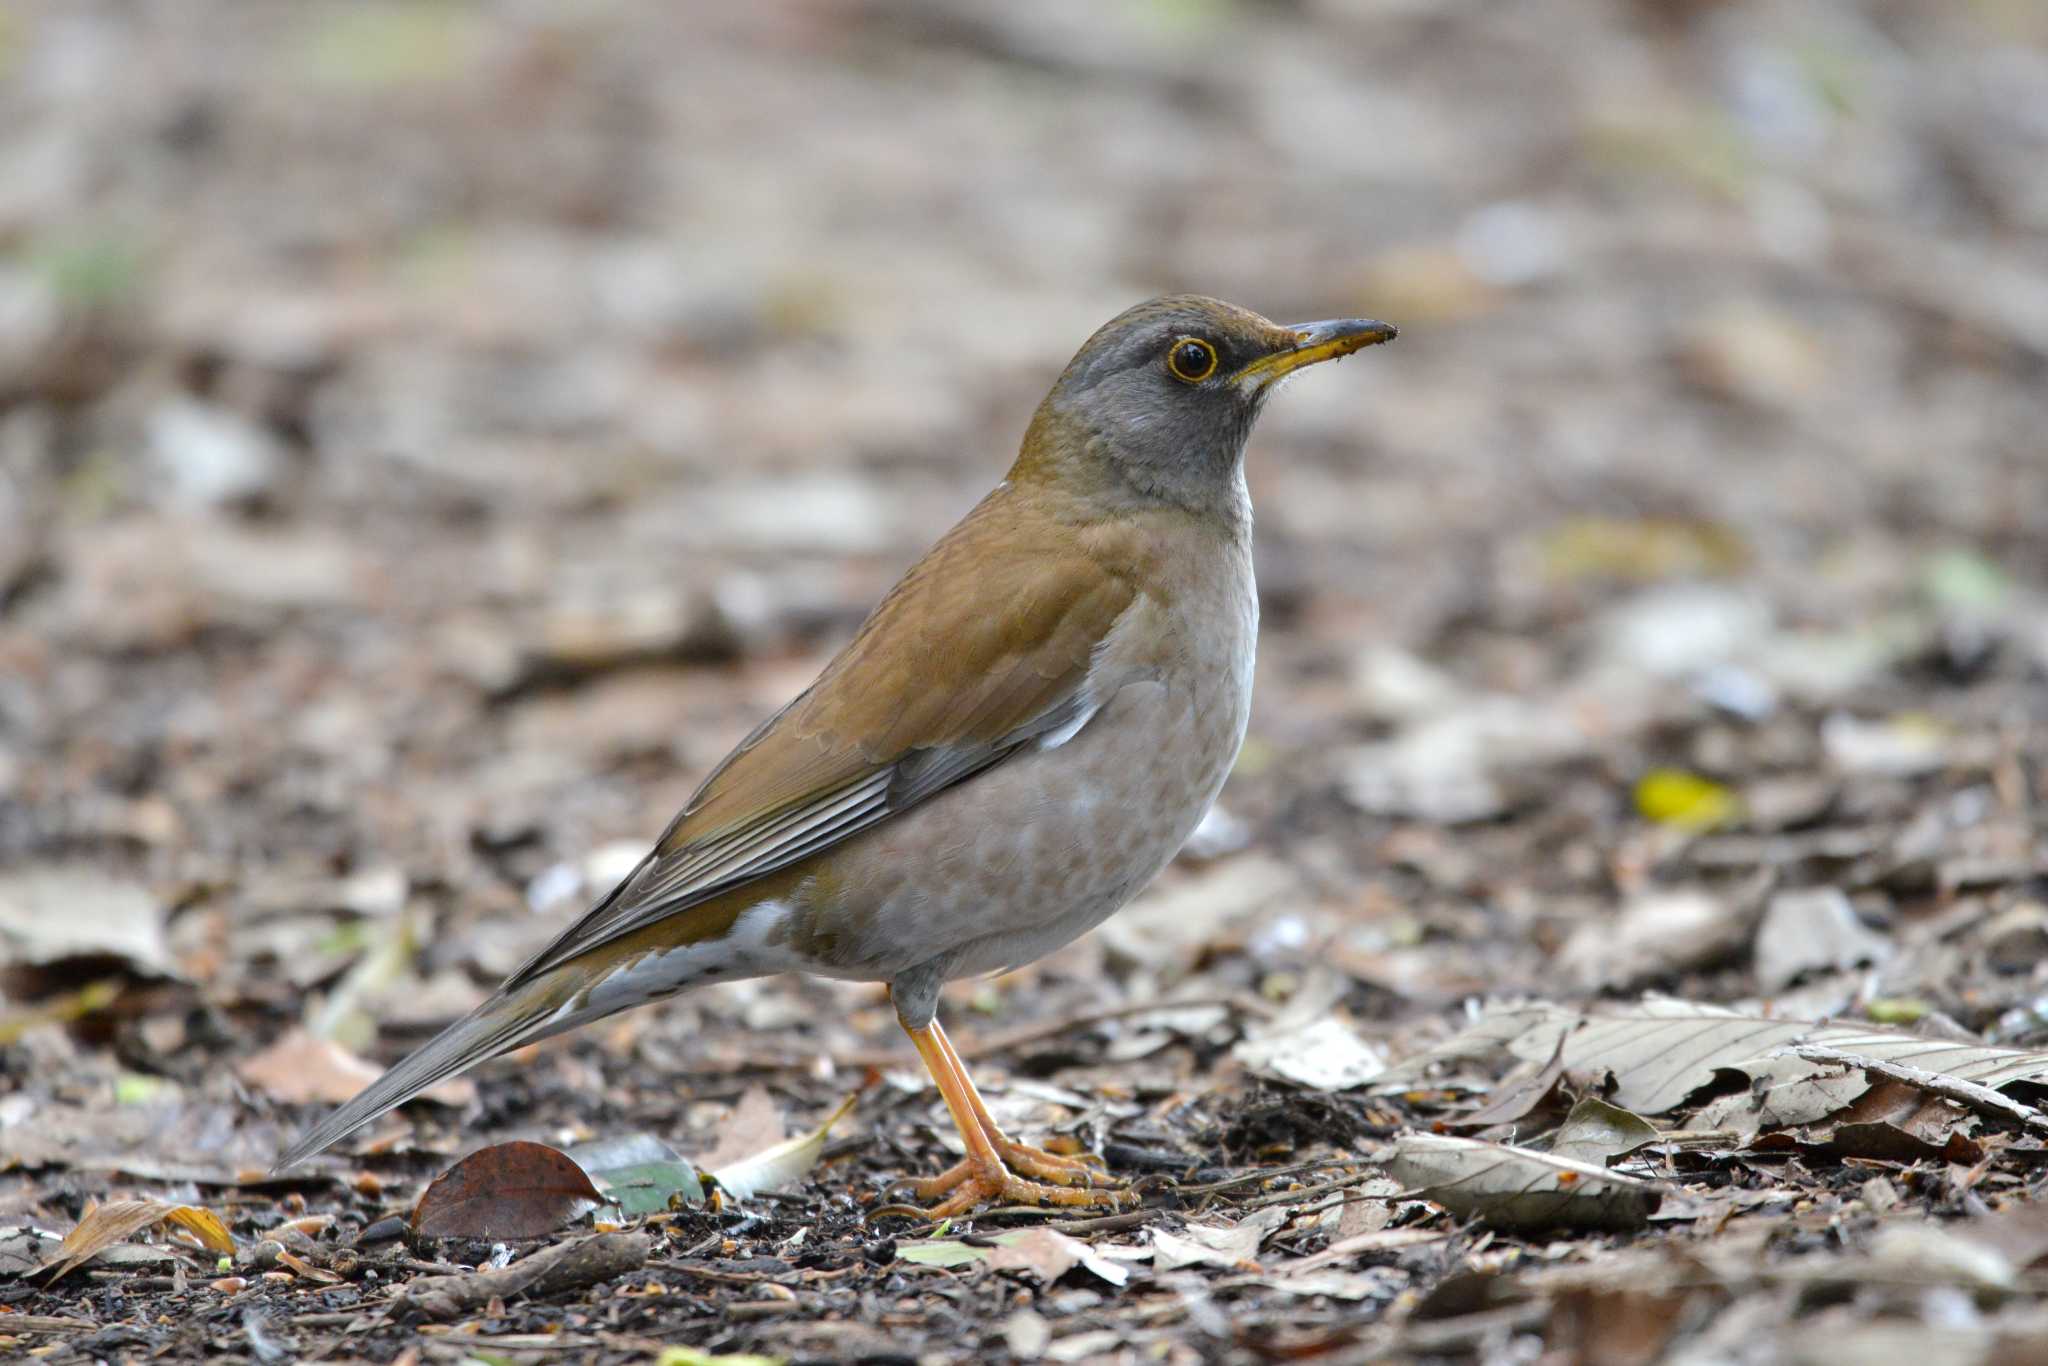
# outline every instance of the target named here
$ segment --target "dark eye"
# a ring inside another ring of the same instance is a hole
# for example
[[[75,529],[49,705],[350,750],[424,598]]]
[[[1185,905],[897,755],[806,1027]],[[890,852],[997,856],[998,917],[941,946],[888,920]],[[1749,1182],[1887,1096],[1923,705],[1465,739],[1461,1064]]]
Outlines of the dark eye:
[[[1216,350],[1209,342],[1193,337],[1183,337],[1175,340],[1168,353],[1168,368],[1175,378],[1191,384],[1203,382],[1215,371],[1218,362]]]

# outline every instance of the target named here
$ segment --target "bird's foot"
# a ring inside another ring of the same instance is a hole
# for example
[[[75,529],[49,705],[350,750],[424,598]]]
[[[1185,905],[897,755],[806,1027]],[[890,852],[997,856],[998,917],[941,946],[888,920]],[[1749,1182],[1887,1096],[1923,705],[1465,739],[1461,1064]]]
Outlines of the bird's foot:
[[[989,1139],[1001,1166],[1013,1174],[1064,1187],[1121,1188],[1126,1182],[1104,1170],[1102,1159],[1092,1154],[1076,1156],[1057,1154],[1009,1139],[998,1132]],[[939,1175],[916,1182],[919,1199],[929,1200],[949,1192],[975,1175],[978,1169],[975,1157],[971,1155]]]
[[[927,1209],[934,1219],[959,1216],[987,1203],[1117,1208],[1136,1203],[1136,1197],[1119,1187],[1123,1184],[1079,1160],[1060,1156],[1004,1141],[1004,1161],[970,1155],[940,1175],[913,1183],[918,1201],[938,1201]],[[1007,1163],[1015,1163],[1019,1170],[1044,1179],[1033,1181],[1015,1173]]]

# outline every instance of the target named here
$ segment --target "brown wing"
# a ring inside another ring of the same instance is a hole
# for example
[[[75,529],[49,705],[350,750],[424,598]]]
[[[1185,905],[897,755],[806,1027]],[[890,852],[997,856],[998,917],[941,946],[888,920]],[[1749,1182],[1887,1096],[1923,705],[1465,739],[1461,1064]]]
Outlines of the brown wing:
[[[509,980],[508,988],[749,881],[816,854],[995,764],[1026,743],[1084,719],[1095,704],[1084,688],[1094,650],[1135,597],[1135,588],[1021,508],[1006,485],[989,496],[907,573],[813,685],[741,743],[711,774],[640,865],[621,885]]]

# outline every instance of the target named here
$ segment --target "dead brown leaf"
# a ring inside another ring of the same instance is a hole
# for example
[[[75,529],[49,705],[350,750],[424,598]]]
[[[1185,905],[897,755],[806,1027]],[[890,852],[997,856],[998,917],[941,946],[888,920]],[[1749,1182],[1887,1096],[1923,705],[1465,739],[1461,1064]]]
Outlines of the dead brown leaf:
[[[411,1222],[415,1231],[427,1237],[529,1238],[545,1236],[606,1200],[580,1166],[560,1151],[539,1143],[515,1141],[486,1147],[464,1158],[429,1185],[414,1209]]]

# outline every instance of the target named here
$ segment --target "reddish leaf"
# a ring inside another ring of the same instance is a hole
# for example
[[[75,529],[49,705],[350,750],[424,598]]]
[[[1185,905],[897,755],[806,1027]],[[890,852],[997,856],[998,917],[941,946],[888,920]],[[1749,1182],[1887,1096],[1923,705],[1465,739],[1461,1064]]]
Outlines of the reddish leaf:
[[[433,1182],[423,1194],[412,1215],[412,1227],[421,1235],[434,1237],[531,1238],[548,1234],[604,1200],[581,1167],[565,1154],[544,1144],[516,1141],[487,1147],[467,1156]]]

